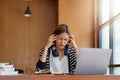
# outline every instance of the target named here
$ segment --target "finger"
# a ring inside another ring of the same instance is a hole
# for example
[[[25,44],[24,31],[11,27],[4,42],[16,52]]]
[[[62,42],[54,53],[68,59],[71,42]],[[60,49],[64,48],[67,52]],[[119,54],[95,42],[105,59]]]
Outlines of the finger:
[[[58,36],[54,36],[53,39],[53,41],[55,41],[57,37]]]
[[[55,35],[51,35],[49,38],[50,41],[53,42],[56,40],[56,36]]]
[[[55,34],[51,34],[51,36],[55,36]]]

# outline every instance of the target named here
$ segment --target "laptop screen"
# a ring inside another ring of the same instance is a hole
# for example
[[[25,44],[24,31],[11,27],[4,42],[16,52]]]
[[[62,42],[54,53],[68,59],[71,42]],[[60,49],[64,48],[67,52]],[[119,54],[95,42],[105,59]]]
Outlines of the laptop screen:
[[[112,50],[111,49],[107,49],[95,48],[80,48],[79,50],[77,62],[76,69],[74,74],[89,74],[87,75],[95,74],[93,75],[98,74],[106,74],[109,64],[110,60],[111,52]]]

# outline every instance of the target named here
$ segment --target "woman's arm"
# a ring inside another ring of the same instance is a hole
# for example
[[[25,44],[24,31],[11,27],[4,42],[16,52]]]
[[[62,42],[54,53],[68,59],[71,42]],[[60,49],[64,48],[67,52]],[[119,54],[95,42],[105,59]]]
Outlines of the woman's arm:
[[[53,43],[56,39],[56,37],[53,33],[53,35],[49,36],[49,38],[43,52],[42,56],[40,56],[40,60],[43,62],[46,62],[46,57],[48,49]]]
[[[36,65],[36,68],[39,72],[39,70],[43,70],[46,66],[46,59],[48,51],[49,48],[56,39],[56,36],[55,35],[51,35],[49,38],[47,43],[43,50],[40,51],[40,56],[38,61]]]
[[[71,32],[70,34],[70,44],[69,45],[73,47],[74,47],[76,54],[78,54],[78,47],[75,41],[75,38],[73,34]]]

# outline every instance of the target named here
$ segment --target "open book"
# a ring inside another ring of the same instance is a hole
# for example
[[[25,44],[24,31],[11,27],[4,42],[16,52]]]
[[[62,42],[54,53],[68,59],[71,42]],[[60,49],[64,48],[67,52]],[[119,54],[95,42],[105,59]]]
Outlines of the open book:
[[[33,73],[37,75],[42,74],[64,74],[66,73],[59,72],[55,72],[48,70],[39,70],[41,71],[37,71]]]

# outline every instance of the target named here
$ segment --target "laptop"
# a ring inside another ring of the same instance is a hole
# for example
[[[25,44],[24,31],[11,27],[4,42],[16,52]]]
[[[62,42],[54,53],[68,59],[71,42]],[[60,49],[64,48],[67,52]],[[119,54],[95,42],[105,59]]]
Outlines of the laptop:
[[[81,74],[86,75],[95,75],[106,74],[108,69],[109,64],[112,50],[111,49],[107,49],[95,48],[80,48],[79,50],[77,62],[76,68],[74,74],[79,74],[83,75]]]

